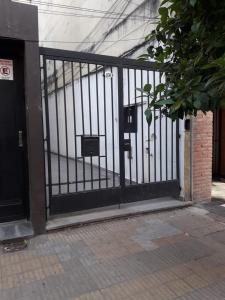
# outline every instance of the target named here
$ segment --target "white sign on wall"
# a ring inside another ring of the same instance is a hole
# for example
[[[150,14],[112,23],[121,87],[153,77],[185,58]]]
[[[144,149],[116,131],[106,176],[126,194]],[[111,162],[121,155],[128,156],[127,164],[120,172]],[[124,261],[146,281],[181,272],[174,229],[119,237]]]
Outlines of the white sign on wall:
[[[13,60],[0,59],[0,80],[13,80]]]

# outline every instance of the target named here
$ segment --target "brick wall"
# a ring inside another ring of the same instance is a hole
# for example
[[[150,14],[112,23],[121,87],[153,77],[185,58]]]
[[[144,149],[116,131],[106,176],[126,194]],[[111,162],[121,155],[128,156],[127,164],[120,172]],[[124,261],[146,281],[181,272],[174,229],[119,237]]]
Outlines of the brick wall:
[[[197,117],[193,119],[192,136],[192,171],[192,181],[193,201],[200,201],[207,200],[211,199],[211,193],[212,171],[212,150],[213,118],[213,114],[209,112],[206,116],[202,113],[198,113]]]

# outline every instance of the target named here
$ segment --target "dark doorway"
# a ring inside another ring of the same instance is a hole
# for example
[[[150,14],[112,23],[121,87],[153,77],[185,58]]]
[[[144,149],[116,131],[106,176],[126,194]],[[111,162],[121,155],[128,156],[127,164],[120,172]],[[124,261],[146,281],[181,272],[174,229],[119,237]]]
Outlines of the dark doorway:
[[[0,99],[1,106],[0,113],[0,222],[9,221],[24,218],[26,214],[27,181],[26,176],[26,156],[27,151],[26,146],[26,129],[24,83],[24,59],[23,55],[24,51],[24,44],[19,41],[11,41],[2,39],[0,42]]]
[[[220,115],[221,120],[220,123],[220,156],[220,174],[224,179],[225,177],[225,110],[221,110]]]
[[[217,179],[225,180],[225,109],[221,109],[214,112],[213,131],[213,176],[216,180]]]
[[[217,201],[219,200],[219,205],[221,204],[220,201],[224,202],[225,198],[225,109],[219,109],[214,112],[213,125],[213,162],[212,167],[213,165],[213,171],[212,196],[212,200]]]

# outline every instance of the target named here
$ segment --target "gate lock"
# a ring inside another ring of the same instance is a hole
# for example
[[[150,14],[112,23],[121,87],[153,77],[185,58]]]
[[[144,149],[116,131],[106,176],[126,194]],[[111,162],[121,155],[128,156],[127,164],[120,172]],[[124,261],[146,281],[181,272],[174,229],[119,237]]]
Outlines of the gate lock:
[[[23,131],[19,130],[18,133],[18,147],[22,148],[23,146]]]
[[[131,140],[129,139],[124,139],[123,150],[126,151],[131,151]]]

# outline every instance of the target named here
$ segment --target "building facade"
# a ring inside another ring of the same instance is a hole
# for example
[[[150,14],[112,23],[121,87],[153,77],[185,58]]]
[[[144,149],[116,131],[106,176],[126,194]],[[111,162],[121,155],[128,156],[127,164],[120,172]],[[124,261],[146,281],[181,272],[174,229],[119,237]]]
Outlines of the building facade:
[[[92,1],[62,1],[41,1],[32,0],[25,4],[7,0],[3,0],[0,5],[1,22],[0,31],[2,49],[0,53],[0,88],[8,104],[0,116],[6,132],[1,136],[2,150],[1,196],[0,201],[2,222],[26,218],[31,224],[36,234],[44,232],[49,216],[69,212],[73,212],[105,206],[166,196],[172,196],[184,201],[202,201],[211,199],[212,165],[212,153],[214,152],[214,171],[222,173],[224,168],[218,167],[223,159],[223,132],[215,129],[219,124],[223,124],[223,114],[219,113],[219,119],[214,120],[214,137],[217,133],[221,143],[213,142],[213,114],[199,115],[190,121],[191,127],[181,120],[175,123],[161,115],[161,111],[155,111],[153,123],[148,127],[144,113],[149,101],[140,89],[146,82],[154,87],[163,80],[163,75],[151,62],[141,63],[127,58],[136,58],[146,50],[147,45],[143,37],[155,27],[159,1]],[[15,93],[21,96],[16,100]],[[12,49],[20,49],[17,53]]]

